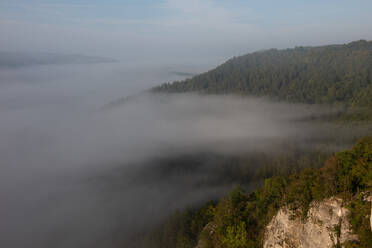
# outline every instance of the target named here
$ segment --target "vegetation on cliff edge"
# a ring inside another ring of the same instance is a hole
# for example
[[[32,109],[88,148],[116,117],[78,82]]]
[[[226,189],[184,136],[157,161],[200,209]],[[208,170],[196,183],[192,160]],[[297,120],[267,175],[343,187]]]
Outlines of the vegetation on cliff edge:
[[[200,208],[175,213],[168,221],[145,237],[143,245],[149,244],[153,247],[195,247],[199,239],[202,239],[206,247],[236,248],[253,247],[262,247],[264,231],[265,227],[280,208],[285,205],[295,210],[299,215],[306,216],[311,201],[318,201],[336,195],[342,198],[348,203],[348,207],[351,211],[350,217],[353,230],[359,235],[359,241],[355,243],[345,244],[349,247],[372,247],[372,234],[367,216],[370,209],[370,204],[362,200],[362,193],[372,190],[372,137],[367,137],[359,140],[352,149],[337,153],[329,158],[322,168],[308,168],[299,173],[288,176],[276,176],[266,179],[263,187],[247,195],[242,188],[236,186],[230,194],[216,203],[209,202]],[[209,229],[204,227],[209,223]]]

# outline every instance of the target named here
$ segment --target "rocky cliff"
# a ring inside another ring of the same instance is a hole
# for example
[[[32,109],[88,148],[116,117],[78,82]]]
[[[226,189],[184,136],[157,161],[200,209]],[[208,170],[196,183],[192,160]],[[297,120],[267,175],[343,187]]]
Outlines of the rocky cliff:
[[[263,248],[323,248],[344,247],[345,242],[352,243],[359,240],[358,236],[354,232],[349,221],[349,216],[350,212],[346,207],[342,199],[336,197],[332,197],[319,202],[314,202],[311,204],[305,220],[295,210],[290,210],[286,207],[281,208],[266,227]],[[214,235],[217,227],[215,223],[211,222],[205,226],[203,231],[204,237],[200,238],[196,248],[200,248],[215,247],[208,242]],[[372,202],[372,192],[367,192],[363,200],[366,202]],[[366,216],[370,221],[372,231],[372,205],[370,216]]]
[[[281,208],[277,214],[273,218],[267,227],[265,233],[264,248],[290,248],[294,247],[301,248],[328,248],[335,247],[342,244],[347,241],[354,241],[358,239],[357,235],[353,234],[348,218],[349,210],[344,207],[341,199],[333,197],[320,202],[311,204],[307,217],[305,220],[295,216],[294,212],[285,208]]]

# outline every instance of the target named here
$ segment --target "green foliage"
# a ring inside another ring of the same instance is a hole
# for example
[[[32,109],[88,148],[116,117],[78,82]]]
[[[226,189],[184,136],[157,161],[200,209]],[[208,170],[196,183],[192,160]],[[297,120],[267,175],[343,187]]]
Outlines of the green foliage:
[[[246,199],[246,195],[244,191],[241,187],[237,186],[236,185],[232,191],[231,190],[230,197],[230,201],[232,202],[233,206],[237,206]]]
[[[263,187],[247,195],[242,188],[237,186],[232,190],[228,197],[221,199],[217,205],[209,203],[194,212],[187,211],[183,214],[175,214],[177,222],[171,219],[160,229],[163,237],[158,246],[153,243],[152,247],[195,247],[199,239],[204,240],[205,247],[226,248],[245,248],[262,247],[264,228],[280,208],[285,205],[297,210],[304,217],[306,216],[310,203],[319,200],[335,195],[342,196],[348,204],[351,213],[350,218],[353,230],[359,235],[359,242],[342,244],[348,247],[372,247],[372,235],[369,222],[370,203],[363,201],[361,192],[372,190],[372,137],[367,137],[358,141],[356,145],[350,150],[338,153],[334,156],[330,157],[322,168],[308,168],[299,173],[289,176],[277,176],[266,179]],[[204,230],[207,223],[211,226],[208,230]]]
[[[305,169],[302,173],[298,175],[294,175],[290,177],[290,183],[286,191],[286,203],[290,205],[294,209],[302,210],[303,215],[306,216],[309,205],[314,198],[313,195],[314,180],[316,179],[315,171],[311,169]]]
[[[198,92],[218,94],[224,94],[233,93],[256,96],[269,96],[275,99],[294,102],[343,105],[354,107],[372,106],[372,42],[363,40],[344,45],[334,45],[318,47],[300,47],[293,49],[279,50],[273,49],[261,52],[257,52],[234,58],[210,71],[185,80],[171,83],[166,83],[153,89],[154,91],[167,92]]]
[[[228,248],[239,248],[248,247],[249,241],[247,237],[248,236],[247,234],[246,225],[244,221],[242,221],[237,225],[227,226],[226,229],[226,233],[223,237],[222,244]]]
[[[215,167],[216,173],[224,176],[215,181],[219,185],[227,185],[233,182],[238,182],[244,186],[254,181],[258,186],[265,178],[263,187],[249,194],[244,193],[243,188],[235,187],[228,197],[221,199],[216,206],[209,203],[197,210],[189,210],[177,213],[150,235],[150,241],[146,247],[195,247],[199,239],[205,240],[206,247],[236,248],[253,247],[262,247],[264,228],[280,208],[285,205],[296,210],[301,217],[306,217],[311,202],[337,195],[350,202],[351,218],[352,227],[360,238],[359,242],[344,244],[348,247],[371,247],[372,238],[367,219],[369,205],[358,197],[361,191],[372,190],[372,137],[363,138],[350,150],[340,152],[329,158],[321,169],[319,164],[324,162],[329,153],[323,150],[310,153],[301,153],[295,148],[286,145],[287,151],[275,156],[264,154],[250,154],[245,157],[224,159],[225,165]],[[255,96],[268,96],[276,100],[314,104],[330,104],[344,109],[333,118],[338,121],[372,121],[372,42],[358,41],[349,44],[318,47],[299,47],[294,49],[278,50],[274,49],[233,58],[215,69],[180,82],[167,83],[153,89],[156,92],[168,92],[172,93],[195,92],[218,94],[237,94]],[[345,144],[341,135],[339,144]],[[186,168],[191,164],[185,163]]]
[[[340,191],[351,193],[355,193],[364,188],[372,186],[372,145],[369,138],[364,138],[351,150],[338,153],[336,156],[338,161],[338,166],[339,170],[337,175],[339,184],[338,185]]]
[[[371,209],[371,203],[362,200],[362,194],[359,194],[350,201],[348,207],[351,213],[350,216],[350,221],[353,229],[356,233],[358,235],[359,241],[351,243],[346,244],[345,248],[358,247],[363,248],[367,248],[372,247],[372,233],[370,228],[369,217],[368,219]]]
[[[194,248],[196,245],[200,234],[206,224],[210,222],[215,214],[215,205],[213,202],[209,202],[200,208],[182,211],[178,211],[168,218],[166,222],[159,226],[153,231],[147,234],[139,243],[138,247],[167,248]]]

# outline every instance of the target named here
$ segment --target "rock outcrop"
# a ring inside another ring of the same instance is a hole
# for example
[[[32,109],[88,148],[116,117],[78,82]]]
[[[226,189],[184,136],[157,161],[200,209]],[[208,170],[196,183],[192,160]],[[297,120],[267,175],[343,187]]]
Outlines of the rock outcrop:
[[[319,202],[313,202],[310,206],[306,219],[301,218],[296,211],[289,210],[287,206],[281,208],[266,227],[263,245],[264,248],[326,248],[343,247],[344,242],[348,242],[358,241],[358,237],[353,231],[349,219],[350,211],[343,205],[346,205],[341,198],[332,197]],[[213,222],[209,222],[204,228],[196,248],[214,247],[210,245],[217,227]],[[372,192],[364,192],[363,200],[372,203]],[[371,208],[371,215],[366,217],[370,219],[371,231],[372,229],[372,205]]]
[[[369,191],[365,192],[364,191],[364,195],[363,200],[366,201],[370,202],[371,204],[371,209],[370,218],[370,222],[371,232],[372,230],[372,192],[367,192]]]
[[[215,232],[216,226],[213,222],[209,222],[204,228],[202,233],[206,236],[204,238],[200,238],[196,247],[197,248],[204,248],[209,247],[208,242],[208,238],[212,237],[213,236]]]
[[[296,217],[294,212],[283,207],[273,218],[267,227],[265,233],[264,248],[290,248],[294,247],[299,248],[331,248],[338,244],[342,244],[347,241],[357,240],[357,236],[353,233],[347,217],[349,212],[343,205],[342,199],[333,197],[326,200],[311,205],[306,219],[302,220],[300,217]]]

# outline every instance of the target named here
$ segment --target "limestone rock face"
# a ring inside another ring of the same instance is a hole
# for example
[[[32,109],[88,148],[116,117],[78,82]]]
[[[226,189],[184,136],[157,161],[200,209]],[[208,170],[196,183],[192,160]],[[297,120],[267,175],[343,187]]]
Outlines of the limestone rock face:
[[[199,239],[198,243],[196,247],[197,248],[204,248],[209,247],[208,244],[208,240],[207,242],[208,237],[212,237],[215,232],[216,226],[212,221],[205,226],[203,230],[203,235],[204,233],[206,237]]]
[[[371,232],[372,230],[372,192],[365,192],[364,201],[367,201],[371,203],[371,209],[370,220]]]
[[[294,218],[294,213],[286,208],[282,208],[273,218],[267,227],[265,233],[264,248],[290,248],[294,247],[299,248],[329,248],[333,247],[337,244],[341,244],[350,240],[356,240],[357,236],[352,233],[351,226],[347,218],[349,211],[342,206],[342,199],[332,197],[326,200],[311,205],[306,220],[302,220],[298,217]]]

